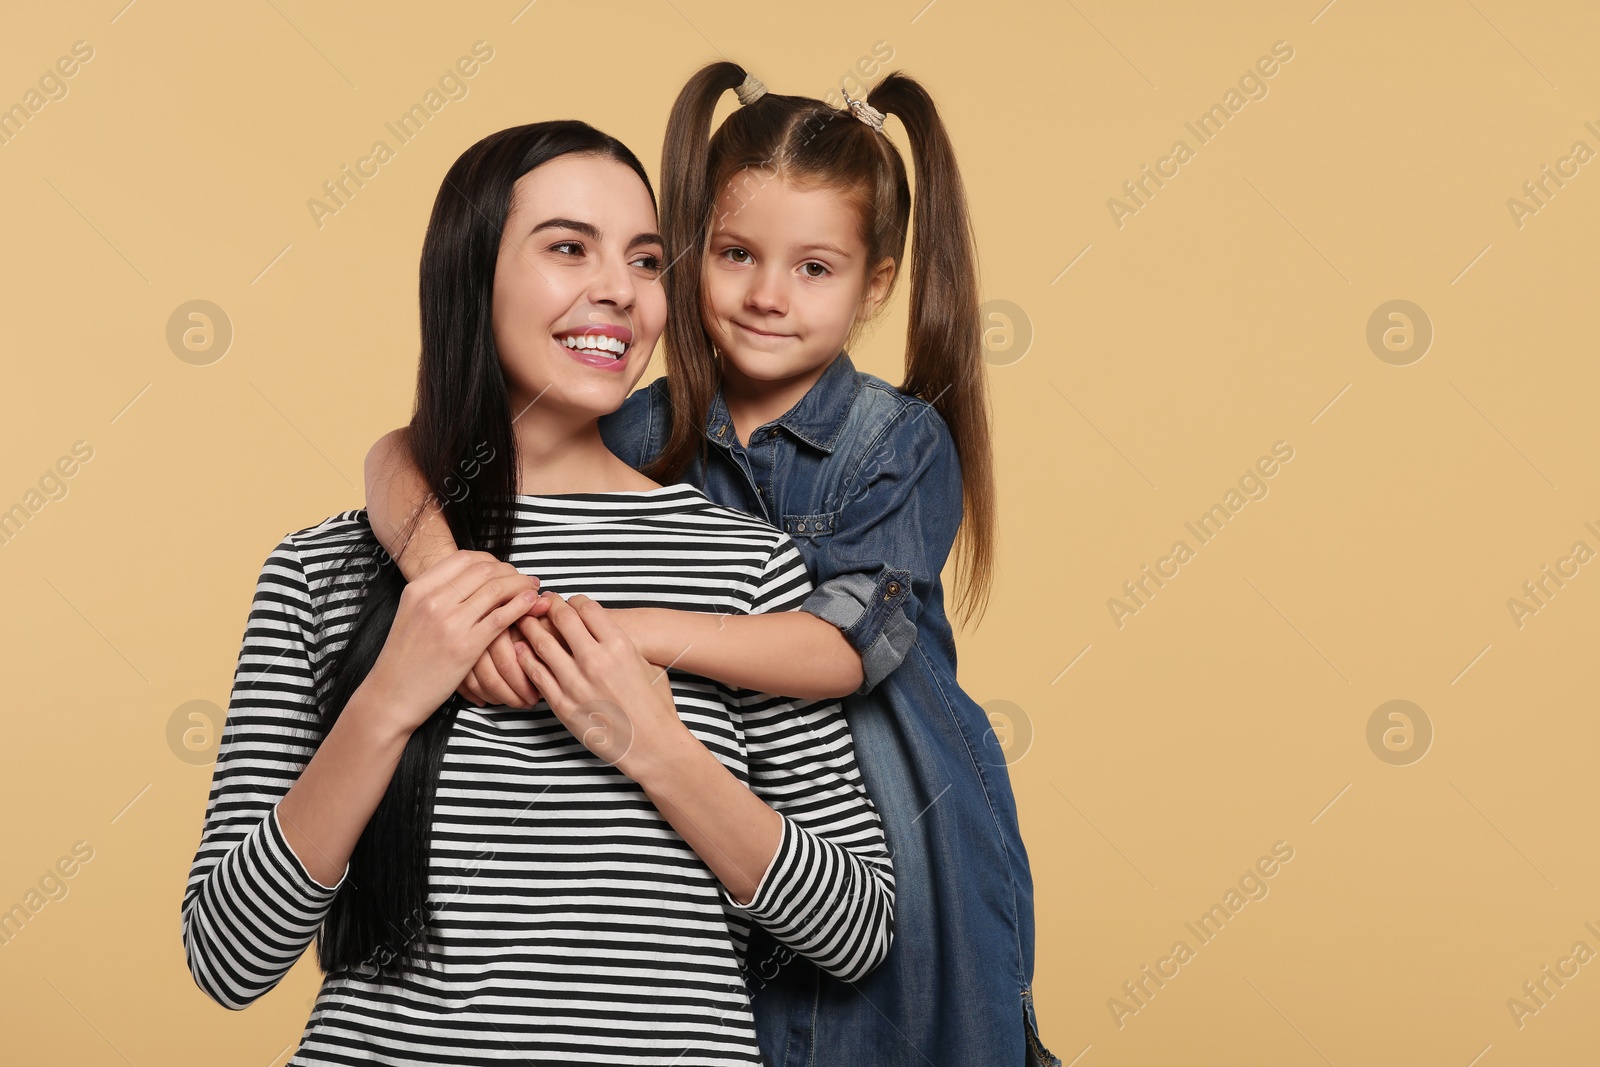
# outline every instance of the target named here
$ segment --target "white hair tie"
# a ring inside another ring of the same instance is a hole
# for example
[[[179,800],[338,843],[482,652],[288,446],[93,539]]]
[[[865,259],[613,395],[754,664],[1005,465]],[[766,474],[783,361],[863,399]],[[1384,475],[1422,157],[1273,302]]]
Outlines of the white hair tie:
[[[753,75],[747,73],[743,81],[735,90],[738,99],[741,105],[749,105],[767,93],[767,89],[764,84]]]
[[[874,108],[863,100],[853,100],[844,92],[844,98],[851,112],[861,121],[881,133],[886,115]]]

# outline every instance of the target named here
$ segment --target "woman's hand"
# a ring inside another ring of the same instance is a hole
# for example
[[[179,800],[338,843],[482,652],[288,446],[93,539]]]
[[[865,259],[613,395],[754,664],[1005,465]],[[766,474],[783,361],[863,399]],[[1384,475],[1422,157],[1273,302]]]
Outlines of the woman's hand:
[[[388,725],[407,733],[418,728],[455,690],[495,637],[500,636],[535,604],[537,581],[488,553],[459,549],[406,585],[384,646],[363,686],[378,694]]]
[[[543,618],[520,618],[516,625],[528,643],[518,654],[520,664],[558,718],[591,752],[635,781],[641,781],[656,770],[703,748],[678,716],[666,671],[649,664],[603,606],[580,593],[569,601],[548,591],[538,599],[548,605]]]

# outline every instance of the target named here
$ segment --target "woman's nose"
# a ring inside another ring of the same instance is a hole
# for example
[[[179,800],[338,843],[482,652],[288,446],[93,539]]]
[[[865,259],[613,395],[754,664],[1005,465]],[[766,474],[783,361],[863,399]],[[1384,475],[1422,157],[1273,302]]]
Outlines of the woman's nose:
[[[592,301],[598,304],[610,304],[625,309],[632,308],[636,295],[634,279],[627,263],[619,261],[602,260],[591,280],[589,294]]]

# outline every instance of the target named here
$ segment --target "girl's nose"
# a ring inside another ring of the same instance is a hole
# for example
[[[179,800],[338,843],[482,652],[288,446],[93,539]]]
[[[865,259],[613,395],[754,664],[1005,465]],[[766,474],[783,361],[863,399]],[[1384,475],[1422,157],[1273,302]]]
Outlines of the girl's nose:
[[[757,271],[747,292],[746,303],[753,308],[781,314],[786,310],[785,294],[780,280],[765,271]]]

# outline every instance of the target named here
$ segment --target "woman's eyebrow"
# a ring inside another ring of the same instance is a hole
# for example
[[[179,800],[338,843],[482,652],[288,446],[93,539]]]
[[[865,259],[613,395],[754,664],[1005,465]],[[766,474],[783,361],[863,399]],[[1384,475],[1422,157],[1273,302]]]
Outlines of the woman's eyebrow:
[[[589,223],[585,222],[562,218],[552,218],[541,222],[530,230],[530,235],[549,229],[570,229],[596,241],[600,240],[601,234],[597,227]]]
[[[601,240],[601,231],[591,223],[562,218],[552,218],[540,223],[530,231],[530,235],[549,229],[568,229],[579,233],[596,242]],[[634,236],[627,245],[629,249],[645,244],[659,244],[664,246],[664,240],[658,233],[644,232]]]

